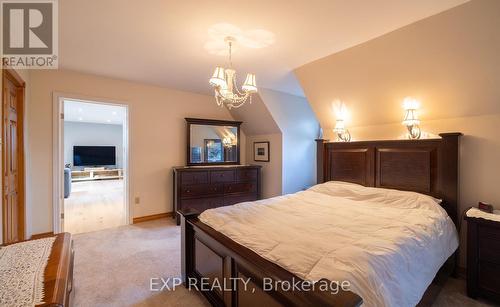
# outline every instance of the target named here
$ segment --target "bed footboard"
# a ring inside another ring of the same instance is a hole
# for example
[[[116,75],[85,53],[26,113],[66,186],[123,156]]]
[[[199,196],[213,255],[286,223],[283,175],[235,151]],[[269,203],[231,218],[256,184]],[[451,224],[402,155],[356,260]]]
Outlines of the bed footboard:
[[[363,300],[353,292],[343,290],[342,283],[323,279],[313,284],[309,281],[305,281],[275,264],[267,260],[245,247],[237,243],[198,220],[198,213],[194,211],[181,211],[181,246],[182,276],[185,286],[192,290],[198,290],[215,306],[279,306],[283,305],[300,306],[360,306]]]

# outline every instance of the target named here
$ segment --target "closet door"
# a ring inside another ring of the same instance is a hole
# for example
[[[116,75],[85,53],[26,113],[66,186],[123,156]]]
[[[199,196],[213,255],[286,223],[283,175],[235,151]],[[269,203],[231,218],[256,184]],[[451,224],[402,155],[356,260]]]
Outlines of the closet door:
[[[9,71],[3,70],[3,82],[2,115],[3,121],[2,130],[3,140],[2,144],[3,178],[3,243],[13,243],[24,239],[24,180],[23,145],[23,131],[22,126],[24,95],[24,84],[19,82]]]

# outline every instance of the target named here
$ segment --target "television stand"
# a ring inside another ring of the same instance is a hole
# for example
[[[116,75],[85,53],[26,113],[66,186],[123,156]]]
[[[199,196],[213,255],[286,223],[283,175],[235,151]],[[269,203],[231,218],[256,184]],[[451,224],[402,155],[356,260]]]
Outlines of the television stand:
[[[81,171],[71,171],[72,178],[72,182],[88,181],[99,180],[123,179],[123,169],[116,169],[94,168],[86,168]]]

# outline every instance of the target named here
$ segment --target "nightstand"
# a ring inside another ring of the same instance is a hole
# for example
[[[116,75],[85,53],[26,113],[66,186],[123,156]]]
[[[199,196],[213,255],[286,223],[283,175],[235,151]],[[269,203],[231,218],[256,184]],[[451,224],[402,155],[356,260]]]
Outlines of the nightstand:
[[[467,292],[468,296],[475,298],[479,296],[488,298],[500,303],[500,214],[490,214],[482,212],[475,208],[471,208],[467,213],[465,217],[467,221]]]

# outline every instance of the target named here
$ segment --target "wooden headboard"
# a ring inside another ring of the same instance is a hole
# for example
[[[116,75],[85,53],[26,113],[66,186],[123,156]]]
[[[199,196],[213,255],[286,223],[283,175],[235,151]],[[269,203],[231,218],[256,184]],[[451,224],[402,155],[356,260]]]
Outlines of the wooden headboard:
[[[372,141],[348,142],[329,142],[321,139],[317,140],[317,182],[321,183],[333,180],[351,182],[370,187],[377,187],[419,192],[444,200],[442,205],[456,225],[457,220],[458,188],[459,140],[462,133],[442,133],[439,139]]]

